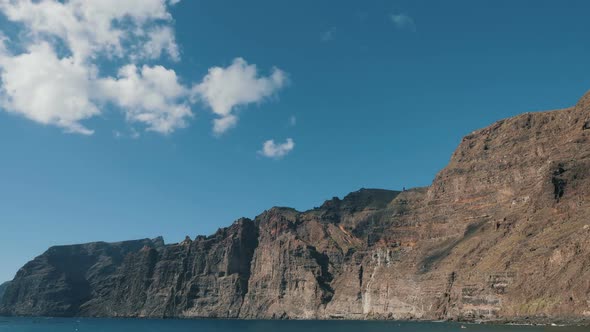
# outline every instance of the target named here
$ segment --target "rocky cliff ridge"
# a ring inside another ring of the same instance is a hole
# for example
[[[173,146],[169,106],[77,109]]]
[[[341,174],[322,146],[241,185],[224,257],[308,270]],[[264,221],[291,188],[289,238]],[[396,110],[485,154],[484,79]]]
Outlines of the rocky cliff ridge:
[[[161,238],[109,244],[97,243],[52,248],[23,267],[0,298],[0,313],[7,315],[133,317],[201,317],[311,319],[446,319],[496,321],[590,321],[590,95],[586,95],[573,107],[563,110],[525,114],[500,121],[465,136],[446,167],[438,174],[430,187],[398,191],[362,189],[341,199],[333,198],[317,208],[303,212],[288,208],[271,208],[252,220],[242,219],[208,237],[201,236],[165,246]]]

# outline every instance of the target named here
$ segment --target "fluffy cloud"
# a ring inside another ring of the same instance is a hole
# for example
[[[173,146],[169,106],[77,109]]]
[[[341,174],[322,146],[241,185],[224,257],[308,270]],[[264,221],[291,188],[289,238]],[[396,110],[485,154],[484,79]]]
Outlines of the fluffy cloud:
[[[402,14],[392,14],[391,13],[390,18],[393,24],[399,29],[407,29],[413,31],[415,31],[416,27],[413,18],[412,18],[406,14],[400,13]]]
[[[153,29],[147,33],[142,32],[150,26],[171,20],[171,16],[167,10],[168,0],[67,0],[63,2],[52,0],[0,0],[0,9],[10,21],[23,23],[32,39],[45,39],[49,37],[55,37],[64,41],[76,61],[80,62],[100,54],[121,57],[134,55],[129,53],[130,49],[136,48],[138,43],[142,43],[146,40],[153,41],[151,47],[160,46],[160,50],[150,50],[150,54],[159,55],[163,49],[170,53],[174,57],[176,48],[173,35],[167,34],[158,29]],[[129,43],[132,45],[124,47],[123,43]]]
[[[1,82],[2,82],[0,101],[3,108],[8,111],[21,114],[27,118],[46,125],[55,125],[64,129],[69,132],[91,135],[93,131],[80,124],[81,120],[87,119],[100,113],[99,109],[91,100],[90,92],[93,79],[95,75],[93,69],[79,64],[70,57],[59,59],[50,45],[46,43],[31,45],[25,53],[15,56],[3,50],[0,55]]]
[[[180,84],[175,72],[158,65],[137,67],[136,62],[151,59],[157,59],[166,53],[172,60],[179,60],[179,52],[176,43],[167,6],[179,1],[161,0],[73,0],[67,1],[45,0],[0,0],[0,10],[8,20],[23,24],[19,40],[9,41],[24,47],[25,51],[19,54],[10,53],[3,43],[0,54],[0,73],[1,85],[0,103],[5,110],[19,114],[39,123],[61,127],[68,133],[92,134],[93,130],[87,128],[80,122],[100,114],[102,105],[113,104],[122,110],[129,121],[143,124],[149,130],[167,134],[186,125],[186,120],[193,116],[188,103],[189,90]],[[119,68],[118,77],[99,77],[99,65],[114,58],[132,63]]]
[[[178,47],[175,41],[174,32],[172,28],[166,26],[164,27],[157,27],[151,30],[148,34],[149,38],[143,47],[143,51],[140,55],[147,58],[154,59],[160,58],[163,52],[166,52],[173,60],[178,61],[180,60],[180,56]]]
[[[274,94],[287,83],[287,79],[286,74],[281,70],[277,68],[273,68],[271,74],[267,77],[259,76],[256,65],[251,65],[241,58],[235,58],[231,65],[225,68],[219,67],[214,67],[209,69],[208,73],[200,84],[194,86],[192,90],[194,98],[201,100],[209,107],[218,118],[214,120],[214,133],[221,134],[225,132],[236,125],[238,120],[236,109],[240,106],[261,102]]]
[[[258,152],[262,155],[266,157],[278,159],[283,157],[293,150],[295,146],[294,142],[291,138],[287,138],[287,140],[283,143],[278,144],[273,140],[268,140],[263,143],[263,148]]]
[[[176,72],[154,63],[164,57],[179,62],[180,54],[168,9],[180,0],[0,0],[0,12],[19,29],[10,38],[0,36],[0,106],[4,110],[43,124],[57,126],[68,132],[89,135],[95,132],[82,123],[101,114],[108,104],[121,111],[129,122],[143,126],[146,130],[166,134],[187,126],[189,119],[193,117],[192,104],[199,100],[212,110],[215,115],[213,131],[220,134],[235,126],[238,121],[237,111],[241,106],[264,101],[285,85],[287,80],[284,72],[274,67],[269,76],[260,76],[255,66],[238,57],[228,68],[212,67],[199,85],[183,85]],[[104,72],[111,69],[113,65],[118,67],[117,76],[106,76]]]
[[[188,94],[188,90],[179,83],[175,72],[160,66],[149,67],[144,65],[141,69],[134,65],[127,65],[120,69],[117,78],[108,78],[98,81],[100,96],[107,101],[111,101],[120,107],[126,110],[127,119],[133,122],[140,122],[146,125],[149,130],[165,134],[170,133],[177,128],[185,127],[187,118],[193,115],[189,106],[183,101]]]

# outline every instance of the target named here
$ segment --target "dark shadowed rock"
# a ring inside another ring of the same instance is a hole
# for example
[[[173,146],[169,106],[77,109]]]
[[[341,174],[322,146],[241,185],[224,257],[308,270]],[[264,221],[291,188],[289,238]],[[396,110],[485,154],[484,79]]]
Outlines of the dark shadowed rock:
[[[71,246],[54,247],[24,266],[7,289],[2,302],[2,312],[12,315],[41,316],[155,317],[188,316],[237,317],[244,297],[247,291],[251,257],[257,245],[258,230],[252,220],[240,219],[230,227],[222,229],[210,237],[199,236],[193,242],[189,238],[178,244],[163,245],[163,239],[129,241],[118,243],[93,243]]]
[[[5,282],[1,284],[0,285],[0,304],[1,302],[1,301],[3,297],[5,290],[8,286],[10,282]]]
[[[129,241],[117,243],[107,243],[101,242],[78,245],[52,247],[43,254],[27,264],[18,271],[15,278],[6,289],[2,301],[4,311],[8,310],[11,314],[20,315],[67,316],[78,315],[83,309],[83,305],[89,301],[110,291],[113,285],[113,280],[129,255],[140,250],[145,247],[150,248],[158,247],[159,241],[147,240]]]
[[[200,317],[325,319],[334,318],[363,319],[448,319],[477,321],[564,322],[587,322],[590,317],[590,182],[590,95],[586,95],[574,107],[558,111],[529,113],[503,120],[465,136],[446,167],[436,177],[430,187],[398,191],[362,189],[344,197],[328,200],[320,207],[304,212],[278,207],[267,210],[253,220],[242,219],[208,237],[187,238],[182,243],[165,245],[161,239],[55,247],[25,265],[6,289],[0,305],[0,312],[11,315],[164,317]]]

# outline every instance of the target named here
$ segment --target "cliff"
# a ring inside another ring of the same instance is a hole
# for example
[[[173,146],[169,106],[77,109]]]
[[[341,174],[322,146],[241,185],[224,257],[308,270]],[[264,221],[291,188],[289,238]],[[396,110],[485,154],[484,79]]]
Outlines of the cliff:
[[[1,284],[0,285],[0,300],[2,299],[6,288],[8,287],[9,283],[10,282],[5,282]]]
[[[0,313],[7,315],[151,317],[198,317],[328,319],[444,319],[494,321],[544,321],[586,322],[590,320],[590,164],[590,93],[571,108],[549,112],[529,113],[500,121],[465,136],[447,166],[436,177],[430,187],[410,189],[402,192],[364,188],[341,199],[333,198],[317,208],[303,212],[287,208],[271,208],[252,220],[242,219],[208,237],[201,236],[166,246],[161,239],[55,247],[25,265],[7,287],[0,305]]]

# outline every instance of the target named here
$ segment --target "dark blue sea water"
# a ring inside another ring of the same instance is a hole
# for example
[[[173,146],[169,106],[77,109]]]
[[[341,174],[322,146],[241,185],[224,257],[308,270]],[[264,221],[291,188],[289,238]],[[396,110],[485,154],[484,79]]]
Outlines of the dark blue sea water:
[[[477,325],[465,324],[448,323],[381,322],[367,321],[253,321],[231,320],[153,320],[131,319],[72,319],[50,318],[0,318],[0,332],[121,332],[223,332],[237,331],[254,332],[374,332],[498,332],[589,332],[590,328],[586,327],[561,327],[527,326]]]

